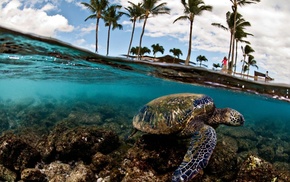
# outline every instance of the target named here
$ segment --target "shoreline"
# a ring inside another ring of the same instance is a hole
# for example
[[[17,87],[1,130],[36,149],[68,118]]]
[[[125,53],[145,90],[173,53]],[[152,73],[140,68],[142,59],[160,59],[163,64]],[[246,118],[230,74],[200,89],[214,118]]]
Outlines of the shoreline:
[[[248,79],[241,78],[231,75],[224,73],[218,71],[220,70],[211,70],[203,68],[191,66],[186,66],[178,64],[162,63],[158,62],[140,61],[126,59],[118,57],[107,57],[106,59],[113,61],[117,61],[138,64],[148,65],[156,68],[155,72],[151,73],[156,77],[185,83],[222,88],[237,91],[253,94],[260,95],[271,98],[283,101],[290,102],[290,98],[289,93],[290,89],[290,85],[265,82],[248,80]]]
[[[264,95],[271,98],[280,100],[290,102],[290,98],[289,93],[290,89],[290,85],[286,84],[268,83],[240,78],[238,77],[204,68],[199,67],[182,65],[185,61],[168,55],[161,57],[153,58],[158,61],[154,62],[150,60],[135,60],[124,57],[119,57],[105,56],[91,52],[91,51],[81,48],[75,46],[56,39],[24,33],[6,28],[0,26],[0,36],[2,44],[0,48],[0,52],[11,56],[37,54],[45,56],[54,57],[58,59],[64,59],[68,60],[81,59],[91,62],[94,62],[107,65],[121,69],[143,72],[141,69],[137,70],[129,64],[135,64],[146,65],[155,68],[155,70],[150,70],[150,74],[156,77],[185,83],[202,85],[221,88],[243,92]],[[43,44],[42,47],[36,46],[26,41],[29,40],[44,42],[50,45],[65,47],[75,50],[78,54],[76,55],[69,54],[49,50]],[[24,41],[19,41],[18,36],[24,37]],[[144,55],[143,59],[152,58]],[[29,50],[24,46],[29,44]]]

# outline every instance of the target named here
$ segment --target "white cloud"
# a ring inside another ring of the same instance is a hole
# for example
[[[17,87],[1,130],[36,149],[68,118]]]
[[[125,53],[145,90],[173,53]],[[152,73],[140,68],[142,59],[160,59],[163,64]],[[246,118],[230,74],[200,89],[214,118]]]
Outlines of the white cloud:
[[[80,46],[86,42],[86,40],[82,38],[82,39],[75,40],[77,41],[75,43],[79,46]]]
[[[44,5],[39,9],[37,9],[32,6],[28,7],[24,5],[21,1],[17,0],[13,0],[7,3],[1,3],[0,10],[0,21],[3,26],[5,26],[23,31],[37,34],[45,36],[54,36],[58,32],[70,32],[75,28],[71,25],[69,25],[68,20],[63,16],[58,14],[54,15],[48,15],[47,12],[52,10],[56,8],[55,6],[49,3]]]
[[[24,6],[32,8],[38,6],[36,5],[47,4],[47,3],[55,5],[59,5],[61,1],[59,0],[19,0]]]
[[[259,66],[268,71],[278,81],[290,83],[290,74],[289,70],[290,66],[290,62],[288,61],[290,58],[290,50],[289,41],[290,33],[288,30],[288,18],[290,14],[290,6],[287,0],[280,0],[276,1],[262,1],[255,5],[250,5],[246,7],[240,8],[241,13],[244,15],[245,19],[251,22],[252,26],[248,30],[255,35],[249,39],[252,44],[251,46],[255,49],[254,55],[257,61]]]
[[[82,6],[81,2],[76,2],[76,4],[75,5],[79,7],[83,10],[87,10],[87,9],[83,4]]]
[[[53,5],[49,3],[50,4],[47,4],[40,9],[40,11],[48,11],[57,9],[56,6]]]
[[[75,2],[74,1],[74,0],[64,0],[69,3]]]
[[[81,30],[81,34],[84,35],[89,33],[95,30],[96,29],[96,25],[93,23],[92,22],[89,26],[79,29]]]

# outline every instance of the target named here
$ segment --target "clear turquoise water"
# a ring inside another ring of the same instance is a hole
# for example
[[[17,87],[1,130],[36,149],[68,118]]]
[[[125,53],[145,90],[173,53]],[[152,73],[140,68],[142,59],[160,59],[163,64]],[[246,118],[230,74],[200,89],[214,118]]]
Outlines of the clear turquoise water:
[[[5,43],[10,42],[23,45],[21,51],[10,53],[0,53],[0,113],[2,121],[9,120],[9,126],[5,125],[5,130],[21,126],[22,119],[27,119],[21,111],[27,112],[29,108],[36,110],[37,105],[41,105],[45,103],[50,103],[50,110],[45,113],[60,113],[58,105],[62,105],[64,112],[63,116],[60,120],[66,117],[74,110],[72,106],[78,103],[88,103],[92,104],[85,109],[79,109],[79,112],[94,114],[94,109],[90,110],[90,106],[107,105],[114,108],[112,118],[117,118],[118,115],[124,116],[122,122],[129,125],[134,114],[147,102],[157,97],[168,94],[186,92],[207,94],[213,98],[217,107],[231,107],[241,112],[244,116],[246,120],[245,127],[249,126],[254,127],[258,126],[265,129],[271,130],[275,134],[285,133],[284,135],[289,136],[290,120],[290,104],[286,102],[276,100],[262,96],[245,93],[231,91],[222,89],[175,82],[151,76],[155,68],[148,65],[138,64],[131,62],[125,62],[115,61],[111,57],[104,61],[109,61],[118,65],[124,65],[129,66],[132,70],[117,68],[111,64],[96,63],[88,62],[82,59],[80,55],[87,54],[79,50],[47,43],[43,40],[33,40],[24,36],[17,36],[6,33],[0,34],[1,46]],[[47,54],[51,51],[70,56],[69,58],[57,58]],[[33,125],[43,120],[39,119],[29,123]],[[103,121],[104,126],[107,121]],[[24,107],[16,107],[20,105]]]
[[[80,99],[83,95],[97,101],[100,95],[102,100],[106,98],[111,101],[121,99],[131,99],[138,103],[139,98],[140,107],[150,100],[163,95],[182,92],[199,93],[207,94],[213,98],[217,107],[230,107],[238,110],[245,116],[247,123],[256,122],[276,122],[283,125],[290,123],[290,104],[286,102],[276,100],[262,96],[231,91],[223,89],[200,86],[175,82],[153,77],[142,73],[131,71],[117,69],[110,66],[94,63],[89,63],[82,60],[64,61],[66,60],[50,61],[34,59],[21,58],[17,60],[9,59],[7,55],[1,55],[0,71],[1,75],[0,84],[1,88],[0,93],[0,98],[2,101],[9,100],[16,102],[29,98],[40,99],[43,97],[50,97],[57,100],[62,99]],[[150,71],[150,66],[138,65],[132,66],[145,68]],[[125,105],[128,103],[124,102],[119,104]],[[137,112],[139,108],[132,108]],[[126,63],[128,65],[135,63]]]

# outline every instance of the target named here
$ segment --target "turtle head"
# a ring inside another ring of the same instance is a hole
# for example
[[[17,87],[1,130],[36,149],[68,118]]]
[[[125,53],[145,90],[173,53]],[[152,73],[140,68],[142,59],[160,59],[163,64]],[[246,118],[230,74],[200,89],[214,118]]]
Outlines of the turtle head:
[[[208,124],[213,125],[223,124],[231,126],[240,126],[244,124],[245,120],[242,114],[239,112],[233,109],[229,108],[226,108],[222,109],[215,109],[215,110],[212,117],[209,119]]]
[[[242,114],[235,110],[230,108],[226,108],[225,110],[226,110],[224,118],[226,123],[223,124],[234,126],[239,126],[244,124],[245,120]]]

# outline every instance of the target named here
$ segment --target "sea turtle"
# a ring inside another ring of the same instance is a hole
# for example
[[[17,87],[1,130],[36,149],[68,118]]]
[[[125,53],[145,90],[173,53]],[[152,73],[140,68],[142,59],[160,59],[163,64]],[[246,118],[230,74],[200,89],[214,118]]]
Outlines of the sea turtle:
[[[244,121],[244,117],[236,110],[229,108],[220,109],[216,108],[212,98],[203,94],[183,93],[178,94],[173,94],[160,97],[153,100],[141,108],[138,114],[133,117],[133,126],[137,132],[139,129],[140,131],[151,134],[162,134],[166,135],[173,134],[179,137],[192,137],[187,151],[182,162],[173,174],[172,181],[176,182],[179,181],[187,181],[195,177],[202,168],[205,168],[216,145],[216,135],[215,128],[220,124],[235,126],[243,125]]]

